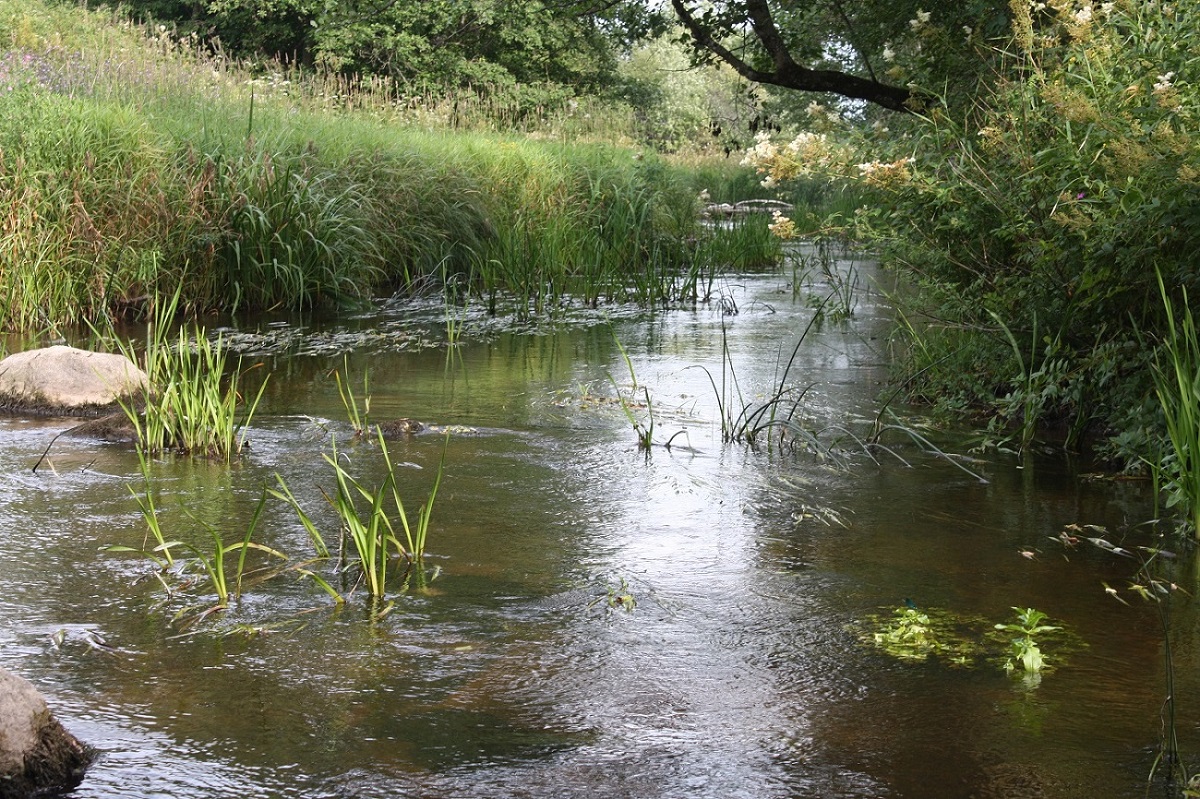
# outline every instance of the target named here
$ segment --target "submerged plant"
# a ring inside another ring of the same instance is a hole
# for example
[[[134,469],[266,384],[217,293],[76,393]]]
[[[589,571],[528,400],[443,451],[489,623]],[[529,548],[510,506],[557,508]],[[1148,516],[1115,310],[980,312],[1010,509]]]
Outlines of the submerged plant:
[[[925,613],[914,607],[904,607],[895,609],[892,621],[873,634],[873,639],[876,645],[896,657],[903,659],[925,660],[929,655],[935,655],[942,649],[942,645],[932,627],[930,617]]]
[[[957,616],[947,611],[936,609],[921,609],[907,599],[905,605],[891,610],[889,614],[873,614],[867,617],[863,638],[890,656],[903,661],[924,661],[932,658],[957,667],[968,665],[981,654],[982,648],[976,639],[964,630],[974,624],[976,620]]]

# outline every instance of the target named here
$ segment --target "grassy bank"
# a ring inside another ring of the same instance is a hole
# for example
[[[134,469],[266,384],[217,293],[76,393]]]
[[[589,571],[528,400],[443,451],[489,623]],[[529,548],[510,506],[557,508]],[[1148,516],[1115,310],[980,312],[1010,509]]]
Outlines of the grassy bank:
[[[104,12],[0,0],[0,119],[0,198],[7,213],[0,229],[0,329],[46,330],[115,313],[143,312],[151,297],[172,294],[178,285],[190,311],[336,306],[373,296],[440,285],[449,278],[487,298],[514,293],[532,313],[567,295],[594,303],[616,299],[666,305],[698,299],[705,276],[730,263],[730,249],[700,233],[696,182],[684,169],[633,148],[595,140],[602,132],[577,120],[569,139],[453,130],[417,124],[395,95],[375,86],[280,75],[257,77],[222,58]],[[765,235],[750,259],[770,259],[776,251]],[[563,119],[553,117],[546,129],[560,133]]]

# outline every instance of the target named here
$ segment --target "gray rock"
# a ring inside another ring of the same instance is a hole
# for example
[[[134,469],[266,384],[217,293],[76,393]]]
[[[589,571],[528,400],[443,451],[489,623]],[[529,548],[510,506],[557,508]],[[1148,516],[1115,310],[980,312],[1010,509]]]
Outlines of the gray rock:
[[[97,408],[111,407],[116,401],[143,392],[148,385],[147,375],[125,355],[94,352],[60,345],[12,354],[0,362],[0,405],[9,410],[39,412],[61,411],[68,414],[87,413]]]
[[[49,792],[68,790],[79,784],[94,755],[93,751],[75,738],[55,719],[38,691],[25,679],[0,668],[0,799],[24,799]]]

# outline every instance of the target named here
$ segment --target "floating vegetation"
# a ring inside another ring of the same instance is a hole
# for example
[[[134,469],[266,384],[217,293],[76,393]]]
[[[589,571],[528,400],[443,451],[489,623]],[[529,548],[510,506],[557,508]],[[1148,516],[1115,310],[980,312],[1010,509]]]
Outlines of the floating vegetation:
[[[941,609],[920,609],[912,605],[892,609],[889,613],[871,614],[865,620],[864,639],[891,656],[903,661],[925,661],[933,658],[953,667],[973,666],[983,653],[979,635],[972,635],[972,628],[980,626],[981,619],[963,617]]]
[[[860,638],[898,660],[910,662],[923,662],[934,660],[951,667],[976,667],[985,663],[998,667],[1007,673],[1029,677],[1051,670],[1051,662],[1044,649],[1053,648],[1055,665],[1064,662],[1066,655],[1082,647],[1082,642],[1061,626],[1044,624],[1048,617],[1044,612],[1031,608],[1014,607],[1015,618],[1010,622],[992,623],[982,617],[965,615],[938,608],[921,609],[907,600],[905,605],[882,613],[867,615],[859,632]]]
[[[223,331],[224,345],[230,351],[242,354],[265,355],[286,354],[312,356],[327,356],[366,352],[374,353],[412,351],[437,348],[443,343],[427,337],[423,331],[399,329],[311,331],[301,326],[276,325],[260,331],[250,332]]]
[[[608,586],[605,594],[594,599],[588,606],[593,607],[602,603],[609,612],[620,610],[631,613],[637,605],[637,601],[628,584],[627,580],[623,577],[617,582]]]

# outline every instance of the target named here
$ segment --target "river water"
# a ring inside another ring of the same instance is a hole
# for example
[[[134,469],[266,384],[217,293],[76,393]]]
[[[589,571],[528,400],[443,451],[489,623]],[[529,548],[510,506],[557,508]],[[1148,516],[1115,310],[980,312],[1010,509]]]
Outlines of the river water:
[[[853,316],[808,326],[827,287],[817,280],[794,292],[791,274],[728,277],[713,286],[721,300],[690,311],[562,312],[553,320],[513,330],[470,307],[457,313],[462,339],[448,348],[445,314],[437,304],[388,304],[349,320],[257,320],[226,331],[252,365],[246,383],[270,379],[249,433],[251,454],[232,466],[177,460],[150,467],[166,535],[205,547],[210,528],[239,541],[267,487],[283,480],[333,543],[338,527],[321,499],[333,481],[322,455],[336,438],[344,462],[368,483],[380,473],[378,446],[354,440],[332,373],[341,369],[377,421],[411,416],[431,427],[390,444],[410,511],[423,500],[445,453],[428,548],[436,580],[393,595],[386,615],[358,589],[342,607],[294,570],[248,586],[228,612],[195,619],[207,605],[202,580],[168,594],[145,558],[104,548],[142,545],[146,527],[135,497],[146,491],[135,454],[118,445],[63,437],[31,471],[66,420],[0,418],[0,571],[0,665],[33,680],[68,728],[101,752],[75,797],[721,797],[1141,797],[1159,745],[1165,689],[1159,608],[1125,592],[1134,565],[1094,547],[1066,548],[1056,540],[1067,524],[1099,525],[1134,542],[1154,510],[1146,485],[1087,479],[1062,457],[966,456],[969,435],[925,429],[915,409],[897,409],[930,443],[894,432],[872,458],[861,445],[886,393],[890,309],[866,266],[841,265],[858,283]],[[957,617],[980,638],[1016,606],[1039,608],[1072,636],[1039,680],[1008,674],[988,655],[959,668],[940,659],[900,660],[871,645],[872,624],[906,601]],[[1197,752],[1197,614],[1179,598],[1170,605],[1182,750]],[[798,430],[784,441],[724,441],[721,419],[774,396],[781,385],[790,390],[780,408]],[[294,510],[272,497],[263,508],[254,540],[287,554],[293,567],[314,553]],[[644,452],[619,397],[656,442]],[[310,563],[333,583],[332,563]]]

